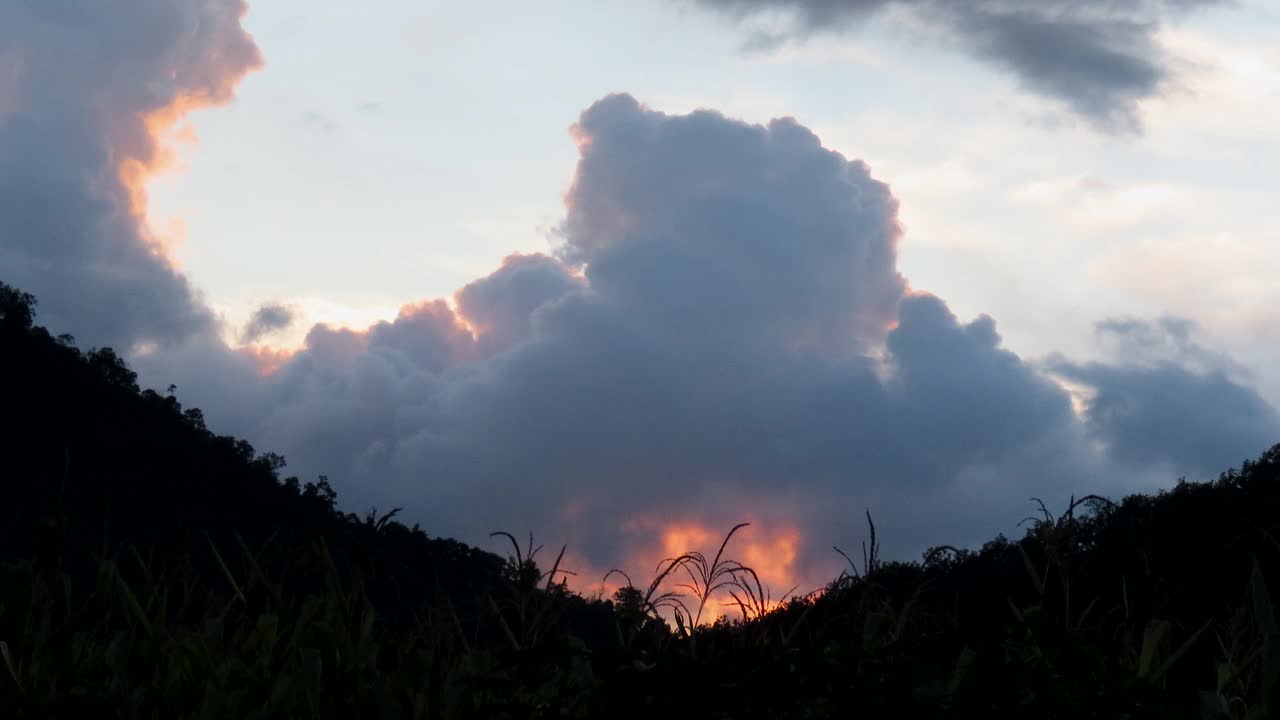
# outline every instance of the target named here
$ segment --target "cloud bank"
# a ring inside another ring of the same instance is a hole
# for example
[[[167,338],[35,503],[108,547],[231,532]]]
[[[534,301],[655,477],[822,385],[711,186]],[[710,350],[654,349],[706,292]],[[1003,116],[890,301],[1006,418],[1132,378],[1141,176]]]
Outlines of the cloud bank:
[[[1228,4],[1225,0],[693,0],[697,4],[739,20],[768,13],[780,13],[791,18],[790,26],[779,32],[758,35],[751,44],[760,46],[819,33],[842,32],[878,13],[896,10],[904,12],[915,22],[944,34],[974,57],[1009,71],[1026,89],[1061,102],[1094,125],[1109,130],[1135,130],[1140,126],[1137,103],[1160,92],[1174,76],[1174,62],[1158,44],[1155,37],[1161,26],[1175,16],[1197,9]]]
[[[1280,439],[1276,413],[1252,390],[1229,377],[1223,358],[1195,343],[1195,327],[1175,319],[1103,323],[1104,336],[1146,349],[1147,364],[1030,362],[1003,346],[992,317],[962,321],[936,296],[911,289],[897,269],[898,202],[866,165],[823,147],[815,135],[790,118],[754,126],[708,111],[672,116],[645,107],[628,95],[612,95],[587,108],[570,132],[580,152],[553,254],[512,255],[495,272],[462,288],[453,298],[406,305],[396,319],[361,330],[315,326],[302,349],[268,377],[212,361],[216,352],[152,358],[152,377],[187,388],[209,412],[266,447],[284,453],[304,476],[325,472],[354,507],[399,506],[434,532],[480,541],[493,529],[533,530],[544,538],[568,540],[593,568],[650,559],[669,544],[744,520],[757,522],[761,557],[784,547],[795,556],[777,576],[817,578],[829,569],[829,544],[860,538],[862,509],[870,506],[892,551],[909,556],[933,543],[977,543],[1024,518],[1030,495],[1061,502],[1073,493],[1122,491],[1138,483],[1216,472]],[[1082,413],[1057,378],[1091,390]]]
[[[533,531],[550,542],[568,541],[585,567],[636,569],[687,540],[710,537],[744,519],[756,523],[747,553],[778,589],[828,574],[829,544],[860,539],[862,510],[871,507],[889,551],[903,557],[936,543],[977,543],[1025,517],[1029,495],[1059,501],[1076,492],[1116,492],[1171,469],[1200,473],[1218,470],[1280,438],[1276,414],[1221,356],[1198,345],[1193,327],[1180,322],[1111,321],[1102,334],[1145,350],[1142,362],[1030,362],[1003,346],[992,317],[961,320],[938,297],[912,288],[897,269],[898,201],[866,164],[831,151],[794,119],[752,125],[709,111],[669,116],[622,94],[603,98],[584,111],[570,132],[580,154],[553,253],[514,256],[448,298],[407,304],[396,318],[362,329],[314,326],[294,354],[227,346],[214,331],[213,315],[153,243],[140,216],[135,169],[160,162],[156,116],[171,124],[189,106],[224,101],[258,56],[239,26],[240,3],[188,1],[69,14],[35,2],[4,5],[4,27],[22,80],[0,127],[0,157],[6,162],[0,242],[6,281],[40,295],[43,324],[128,348],[143,380],[156,387],[177,383],[186,402],[203,407],[212,426],[286,455],[303,478],[327,473],[351,509],[405,507],[404,516],[436,533],[481,543],[492,530]],[[250,322],[248,336],[260,338],[290,319],[268,305]],[[1083,412],[1056,377],[1088,390]],[[61,52],[96,61],[81,70]]]

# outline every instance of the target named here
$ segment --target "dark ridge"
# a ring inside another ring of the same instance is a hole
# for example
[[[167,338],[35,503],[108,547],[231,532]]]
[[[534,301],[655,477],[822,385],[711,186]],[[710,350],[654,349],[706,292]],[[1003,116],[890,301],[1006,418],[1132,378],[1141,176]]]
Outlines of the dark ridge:
[[[751,569],[733,563],[730,531],[723,559],[688,554],[671,567],[673,577],[723,581],[742,603],[741,616],[691,630],[687,614],[668,624],[680,605],[696,608],[698,598],[669,596],[640,577],[605,602],[569,592],[555,557],[533,555],[515,536],[507,559],[398,523],[395,512],[341,513],[328,482],[282,478],[283,458],[207,429],[199,409],[184,409],[173,394],[139,389],[135,375],[110,348],[85,351],[35,325],[35,299],[0,282],[0,718],[52,717],[700,718],[1265,718],[1280,715],[1280,629],[1268,592],[1280,576],[1280,445],[1209,483],[1183,483],[1154,495],[1081,499],[1066,509],[1033,504],[1023,538],[999,537],[976,549],[939,546],[917,562],[881,562],[874,525],[864,553],[849,553],[849,570],[819,593],[764,613]]]
[[[359,516],[337,510],[336,495],[323,476],[310,483],[279,475],[286,461],[272,452],[258,453],[247,441],[211,432],[198,408],[184,409],[174,395],[139,389],[136,376],[110,347],[80,352],[70,336],[54,336],[34,323],[35,298],[0,283],[0,482],[0,562],[34,559],[73,572],[79,586],[96,574],[97,560],[111,558],[130,581],[147,581],[143,568],[168,570],[170,590],[184,591],[193,578],[221,578],[224,563],[238,579],[266,574],[284,596],[299,599],[323,591],[330,564],[344,583],[358,583],[385,622],[404,627],[447,609],[449,625],[462,624],[461,638],[488,644],[499,639],[490,621],[479,621],[489,608],[478,600],[501,589],[508,569],[505,559],[451,539],[433,537],[395,521],[393,512]],[[251,600],[261,606],[269,592],[255,585]],[[201,605],[185,605],[193,622],[207,610]],[[235,589],[220,580],[220,593],[229,601]]]

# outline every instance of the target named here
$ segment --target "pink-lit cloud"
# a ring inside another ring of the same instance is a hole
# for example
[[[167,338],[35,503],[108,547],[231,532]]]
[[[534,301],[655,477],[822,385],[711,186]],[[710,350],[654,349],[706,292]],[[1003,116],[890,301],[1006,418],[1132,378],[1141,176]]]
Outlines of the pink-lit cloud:
[[[190,110],[228,103],[243,76],[263,64],[257,48],[240,24],[247,7],[242,0],[149,0],[74,4],[21,0],[0,5],[0,136],[0,236],[0,263],[8,281],[40,295],[44,319],[90,343],[129,347],[142,343],[173,342],[214,325],[214,319],[186,278],[173,268],[164,242],[146,223],[146,181],[172,159],[164,137]]]

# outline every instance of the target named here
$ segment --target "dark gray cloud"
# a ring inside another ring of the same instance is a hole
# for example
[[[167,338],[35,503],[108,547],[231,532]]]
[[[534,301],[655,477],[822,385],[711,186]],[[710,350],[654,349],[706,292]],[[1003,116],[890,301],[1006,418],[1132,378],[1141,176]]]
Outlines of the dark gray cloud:
[[[406,306],[397,318],[362,331],[316,326],[301,351],[269,378],[259,378],[242,356],[221,365],[207,348],[171,356],[144,375],[188,389],[193,400],[262,446],[283,452],[303,476],[327,472],[351,507],[399,506],[434,532],[481,542],[492,529],[532,530],[548,540],[564,539],[597,566],[624,563],[674,523],[722,527],[749,518],[771,533],[797,527],[805,542],[794,570],[799,576],[831,555],[825,548],[860,538],[862,508],[871,507],[893,554],[911,555],[932,543],[977,543],[1023,519],[1030,495],[1061,503],[1073,493],[1124,491],[1134,478],[1186,467],[1223,467],[1273,428],[1260,421],[1243,442],[1220,431],[1192,443],[1217,417],[1217,405],[1197,414],[1224,387],[1201,369],[1214,358],[1178,320],[1110,322],[1106,336],[1145,346],[1164,374],[1124,364],[1055,365],[1054,372],[1100,388],[1094,406],[1077,416],[1067,391],[1039,367],[1005,348],[990,316],[962,322],[939,297],[910,291],[897,268],[897,200],[863,163],[830,151],[793,119],[752,126],[709,111],[667,116],[617,94],[586,109],[572,131],[581,152],[554,255],[512,255],[497,271],[460,289],[452,304],[437,300]],[[1266,421],[1270,408],[1242,385],[1233,385],[1242,416]],[[1138,408],[1114,422],[1101,410],[1115,396]],[[226,394],[200,382],[201,376],[238,386]]]
[[[256,309],[241,332],[241,341],[245,343],[252,343],[272,334],[288,328],[293,324],[296,318],[296,310],[290,306],[278,303],[265,303]]]
[[[256,47],[239,24],[246,7],[241,0],[140,0],[104,2],[48,2],[44,0],[8,0],[0,6],[0,83],[6,86],[0,112],[0,265],[5,281],[39,295],[42,321],[78,336],[82,342],[127,348],[140,343],[171,343],[214,326],[214,318],[141,220],[143,195],[141,180],[165,162],[165,151],[153,133],[192,107],[227,102],[238,79],[261,62]]]
[[[644,111],[630,96],[613,96],[595,104],[573,129],[584,151],[568,198],[561,256],[585,264],[592,289],[635,308],[665,332],[682,332],[702,341],[712,332],[728,343],[760,343],[834,352],[848,351],[877,338],[891,319],[906,283],[896,269],[897,203],[884,183],[872,179],[868,166],[823,148],[814,134],[791,119],[774,120],[766,127],[733,122],[710,110],[679,117]],[[624,164],[618,155],[627,147],[646,148],[649,156]]]
[[[1056,357],[1047,364],[1052,371],[1093,391],[1083,418],[1090,433],[1104,445],[1110,458],[1131,467],[1167,466],[1170,473],[1203,480],[1258,454],[1280,440],[1280,414],[1253,389],[1243,384],[1237,376],[1242,369],[1225,354],[1207,349],[1195,341],[1196,325],[1184,318],[1167,317],[1151,323],[1133,319],[1108,320],[1098,324],[1098,332],[1112,347],[1116,363],[1076,363]]]
[[[1137,102],[1158,93],[1172,76],[1171,63],[1154,39],[1158,28],[1172,17],[1198,8],[1229,4],[1226,0],[693,0],[699,4],[741,19],[770,10],[790,14],[795,23],[788,32],[754,38],[749,44],[758,47],[816,33],[845,31],[861,20],[890,7],[902,8],[923,23],[944,31],[971,54],[1008,70],[1029,90],[1065,103],[1072,111],[1107,130],[1133,130],[1139,127]]]
[[[534,332],[534,313],[543,306],[584,287],[583,280],[569,274],[563,264],[547,256],[538,254],[522,255],[516,254],[506,258],[500,268],[489,276],[471,282],[456,294],[458,311],[476,334],[475,343],[479,352],[485,356],[510,348],[530,338]]]

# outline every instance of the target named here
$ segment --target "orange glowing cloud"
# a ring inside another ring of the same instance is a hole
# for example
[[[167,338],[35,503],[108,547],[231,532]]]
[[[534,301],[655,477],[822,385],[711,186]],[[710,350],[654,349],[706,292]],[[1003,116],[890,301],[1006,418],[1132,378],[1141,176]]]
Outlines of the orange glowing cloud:
[[[197,140],[194,129],[183,121],[197,110],[224,105],[234,99],[235,88],[247,74],[263,67],[263,60],[252,38],[239,24],[249,8],[241,2],[233,31],[224,38],[236,47],[225,49],[215,48],[196,59],[197,67],[170,67],[168,74],[176,86],[174,96],[161,106],[139,112],[118,130],[115,150],[121,156],[115,171],[126,196],[127,210],[136,221],[142,239],[153,253],[174,265],[172,237],[153,228],[149,218],[147,185],[158,175],[175,167],[179,158],[175,148],[176,143],[194,144]]]
[[[795,568],[801,542],[799,531],[794,528],[782,528],[769,536],[746,541],[741,548],[741,562],[754,569],[761,580],[775,589],[775,591],[788,592],[798,585]]]
[[[396,318],[397,323],[414,323],[428,325],[450,335],[464,335],[473,339],[481,334],[481,330],[456,309],[456,301],[452,303],[443,299],[431,299],[406,304],[401,307]]]
[[[297,353],[297,349],[282,349],[263,346],[246,346],[237,350],[251,359],[257,368],[259,376],[267,377],[275,373]]]
[[[766,612],[778,608],[806,578],[801,576],[798,560],[803,549],[803,539],[799,529],[792,526],[769,524],[753,524],[738,531],[725,548],[721,561],[733,561],[753,569],[762,586],[764,597],[755,598]],[[630,577],[637,586],[645,588],[669,560],[693,552],[701,553],[709,563],[713,562],[728,529],[715,527],[696,519],[669,521],[639,519],[628,523],[628,529],[650,535],[657,540],[637,545],[628,558],[628,565],[649,574]],[[721,618],[742,618],[742,609],[729,591],[745,600],[743,591],[737,588],[723,588],[711,594],[702,612],[701,623],[713,622]],[[677,570],[664,580],[660,590],[679,592],[691,612],[696,612],[699,601],[685,585],[690,584],[690,575],[682,570]],[[616,589],[618,582],[606,587],[609,593]],[[743,580],[751,583],[754,592],[754,580],[744,575]]]

